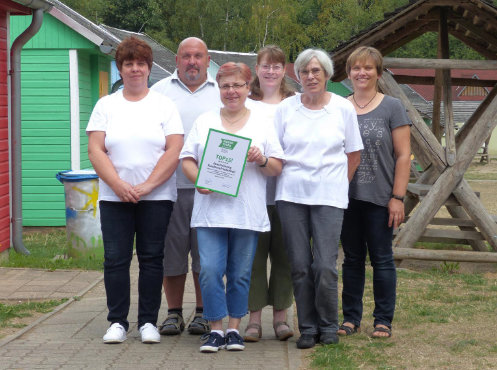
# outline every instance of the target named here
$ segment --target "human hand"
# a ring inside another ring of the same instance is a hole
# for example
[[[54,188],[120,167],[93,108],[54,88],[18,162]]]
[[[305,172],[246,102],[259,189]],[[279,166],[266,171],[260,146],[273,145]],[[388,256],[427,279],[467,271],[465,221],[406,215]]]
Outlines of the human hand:
[[[404,203],[400,200],[393,198],[391,198],[388,204],[389,218],[388,225],[390,228],[393,224],[394,229],[399,227],[399,225],[403,222],[405,217],[404,208]]]
[[[112,189],[116,195],[120,198],[121,201],[126,202],[136,203],[138,202],[140,197],[139,195],[132,185],[123,180],[120,180],[119,182],[112,187]]]
[[[154,188],[154,187],[146,182],[139,184],[134,186],[134,189],[140,198],[141,197],[150,193]]]
[[[198,187],[196,188],[199,193],[204,195],[208,195],[214,192],[208,189],[202,188],[198,188]]]
[[[251,146],[249,149],[247,156],[247,161],[250,162],[254,162],[258,165],[262,165],[264,164],[266,159],[259,148],[255,146]]]

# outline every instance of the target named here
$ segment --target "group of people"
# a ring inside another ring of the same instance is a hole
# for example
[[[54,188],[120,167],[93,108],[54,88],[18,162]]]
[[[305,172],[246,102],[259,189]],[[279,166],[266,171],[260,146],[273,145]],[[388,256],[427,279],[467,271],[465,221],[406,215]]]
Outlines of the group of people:
[[[346,68],[355,92],[347,99],[327,91],[327,83],[333,74],[333,64],[327,53],[319,49],[307,49],[300,53],[294,64],[295,73],[302,85],[302,93],[294,93],[285,82],[286,55],[276,46],[267,46],[258,51],[255,77],[246,64],[230,62],[222,64],[214,80],[207,72],[210,60],[206,43],[195,37],[184,39],[178,47],[175,73],[149,88],[148,80],[152,64],[152,50],[144,41],[131,36],[118,46],[115,59],[123,82],[124,89],[98,100],[87,127],[89,158],[100,179],[99,200],[104,251],[104,277],[110,326],[103,338],[105,343],[123,343],[129,327],[130,287],[129,270],[135,244],[139,267],[138,292],[138,327],[143,343],[159,343],[161,335],[178,335],[185,329],[182,306],[190,253],[196,300],[195,314],[187,329],[190,333],[205,335],[200,351],[243,350],[246,342],[257,342],[262,336],[261,316],[264,306],[273,305],[273,329],[276,338],[283,341],[295,335],[285,316],[295,297],[300,335],[297,348],[311,348],[319,342],[325,344],[338,343],[338,335],[351,335],[360,331],[366,256],[368,252],[374,272],[373,280],[375,304],[373,337],[390,337],[395,304],[396,275],[391,243],[393,231],[404,219],[403,197],[406,191],[410,165],[409,120],[400,102],[377,91],[377,82],[383,70],[381,54],[375,48],[361,47],[350,55]],[[210,128],[252,139],[238,195],[234,197],[194,186]],[[345,253],[342,296],[344,321],[338,324],[338,274],[336,263],[340,238]],[[166,319],[157,327],[163,285],[169,311]],[[250,318],[243,337],[240,332],[240,321],[250,311]],[[228,315],[227,330],[223,331],[223,321]],[[267,274],[268,257],[271,263],[269,280]]]

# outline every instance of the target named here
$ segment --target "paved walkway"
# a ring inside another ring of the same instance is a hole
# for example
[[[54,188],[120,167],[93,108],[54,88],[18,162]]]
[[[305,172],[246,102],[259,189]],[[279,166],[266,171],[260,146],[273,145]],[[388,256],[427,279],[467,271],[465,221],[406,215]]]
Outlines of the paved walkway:
[[[296,337],[292,338],[287,342],[280,342],[274,339],[271,310],[267,309],[263,310],[263,337],[260,342],[247,344],[245,351],[237,352],[220,351],[216,354],[203,354],[199,352],[199,337],[184,333],[180,336],[162,337],[161,344],[149,345],[142,344],[136,327],[137,305],[137,265],[135,260],[132,266],[132,302],[129,316],[130,328],[127,341],[121,344],[111,345],[103,344],[102,337],[108,326],[106,319],[107,312],[105,300],[105,292],[102,279],[103,275],[99,272],[57,271],[52,272],[41,270],[0,268],[0,300],[69,298],[69,301],[13,336],[0,339],[0,369],[186,369],[301,369],[310,350],[298,350],[295,345]],[[193,285],[189,276],[184,302],[184,317],[189,319],[193,316],[195,304]],[[163,320],[167,309],[164,298],[159,320]],[[247,318],[243,319],[241,329],[245,327]],[[293,318],[293,308],[289,312],[289,318]]]

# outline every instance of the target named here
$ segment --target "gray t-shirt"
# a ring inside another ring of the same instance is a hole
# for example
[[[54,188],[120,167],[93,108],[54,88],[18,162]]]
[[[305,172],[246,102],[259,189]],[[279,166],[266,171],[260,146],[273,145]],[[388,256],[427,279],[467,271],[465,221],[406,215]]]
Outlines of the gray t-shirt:
[[[391,196],[393,187],[396,157],[395,159],[392,137],[392,132],[395,128],[406,125],[410,125],[410,121],[406,113],[406,110],[399,99],[385,95],[381,103],[372,111],[362,115],[358,115],[358,121],[362,139],[364,145],[364,149],[361,153],[361,161],[359,166],[349,187],[349,197],[355,199],[370,202],[380,206],[388,206]]]

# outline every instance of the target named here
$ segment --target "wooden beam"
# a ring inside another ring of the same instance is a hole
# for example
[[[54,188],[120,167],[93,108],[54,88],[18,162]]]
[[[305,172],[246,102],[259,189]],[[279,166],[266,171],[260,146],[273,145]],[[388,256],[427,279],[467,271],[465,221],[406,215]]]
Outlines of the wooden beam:
[[[497,38],[491,33],[486,32],[482,26],[475,25],[470,21],[463,18],[458,18],[452,17],[450,21],[455,23],[463,27],[467,31],[474,35],[476,35],[481,39],[490,44],[497,45]],[[495,22],[495,20],[492,21]]]
[[[443,84],[442,89],[443,93],[444,111],[445,142],[446,148],[445,147],[447,165],[451,166],[454,165],[456,159],[455,130],[452,101],[452,87],[451,82],[450,69],[445,68],[441,70],[442,72],[442,80]],[[447,9],[440,7],[439,32],[438,42],[439,48],[439,58],[445,59],[449,59],[449,41],[447,25]],[[435,73],[438,73],[438,68]]]
[[[497,83],[483,101],[477,108],[470,118],[467,121],[458,131],[456,135],[456,146],[459,146],[465,139],[469,135],[470,135],[474,127],[480,118],[487,108],[497,96]]]
[[[393,248],[394,255],[394,259],[411,259],[420,260],[443,261],[467,262],[488,263],[497,263],[497,253],[489,252],[456,251],[419,249],[409,248]]]
[[[497,226],[469,186],[463,178],[464,173],[467,169],[480,145],[497,125],[497,99],[494,99],[480,117],[471,135],[468,135],[458,148],[455,165],[443,171],[434,184],[413,215],[399,233],[394,241],[394,246],[412,248],[427,226],[452,192],[474,222],[494,250],[497,250]]]
[[[471,38],[467,37],[464,33],[451,28],[450,27],[449,33],[460,40],[470,48],[476,51],[483,56],[488,59],[496,59],[496,53],[489,49],[490,45],[484,41]],[[484,44],[481,43],[484,42]]]
[[[413,58],[398,58],[384,57],[384,67],[389,68],[426,69],[469,69],[492,70],[497,69],[497,60],[466,60],[444,59],[435,59]],[[493,57],[497,59],[497,54]]]
[[[435,85],[435,77],[427,76],[420,76],[398,75],[393,75],[393,76],[397,83],[402,84],[425,85]],[[452,86],[463,86],[486,87],[493,87],[497,82],[497,80],[493,80],[470,78],[452,78],[451,81]]]
[[[453,193],[459,202],[463,207],[490,245],[494,251],[497,251],[497,225],[491,216],[484,207],[481,202],[471,190],[471,188],[466,181],[462,181],[456,188]]]
[[[442,148],[416,109],[409,100],[400,87],[395,81],[389,72],[384,72],[378,83],[382,91],[392,96],[399,98],[407,110],[408,115],[412,122],[411,133],[413,143],[412,148],[416,157],[424,169],[431,165],[436,166],[441,173],[447,166],[445,159],[445,154]]]
[[[415,184],[409,184],[405,206],[405,212],[408,216],[419,201],[420,197],[427,194],[431,186],[437,179],[440,175],[440,172],[433,166],[424,171]],[[457,219],[469,219],[468,215],[460,205],[449,205],[445,203],[447,210],[451,216]],[[484,251],[488,250],[485,242],[478,240],[470,240],[472,239],[464,241],[467,243],[476,251]],[[477,231],[474,226],[467,226],[461,225],[459,230],[473,231]],[[418,192],[420,194],[413,195]],[[474,225],[474,221],[470,222]],[[394,243],[396,243],[397,237]]]

